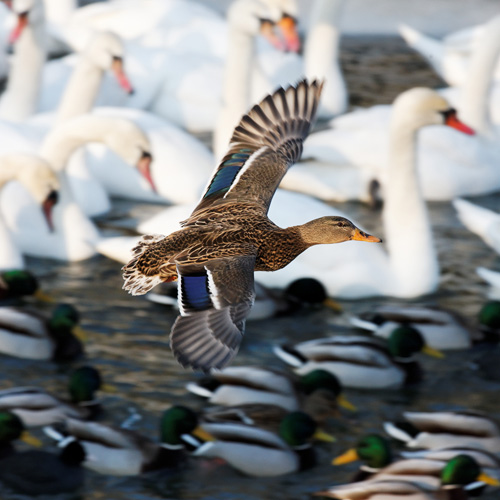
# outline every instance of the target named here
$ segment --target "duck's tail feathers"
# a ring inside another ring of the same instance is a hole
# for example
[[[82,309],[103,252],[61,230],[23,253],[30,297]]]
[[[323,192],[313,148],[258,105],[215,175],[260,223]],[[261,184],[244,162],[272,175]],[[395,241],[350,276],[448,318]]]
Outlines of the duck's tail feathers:
[[[251,109],[241,120],[234,132],[230,142],[230,147],[234,144],[242,143],[253,145],[257,148],[268,146],[275,150],[282,144],[292,139],[305,139],[315,119],[319,101],[324,82],[315,80],[310,83],[304,79],[295,86],[290,86],[286,89],[281,88],[271,95],[269,95]],[[300,147],[290,149],[288,160],[293,163],[299,158],[302,152],[301,141],[299,141]]]
[[[152,245],[161,241],[166,237],[163,235],[156,234],[143,236],[141,240],[132,250],[133,257],[126,265],[122,267],[124,281],[123,289],[128,290],[131,295],[140,295],[144,294],[163,281],[160,277],[159,272],[155,274],[147,275],[138,269],[140,261],[143,260],[141,267],[146,269],[148,260],[145,255],[151,248]],[[151,271],[157,271],[157,268],[150,268]]]
[[[300,367],[307,362],[307,359],[291,346],[284,344],[282,345],[274,345],[273,350],[274,354],[287,364],[295,368],[299,368]]]

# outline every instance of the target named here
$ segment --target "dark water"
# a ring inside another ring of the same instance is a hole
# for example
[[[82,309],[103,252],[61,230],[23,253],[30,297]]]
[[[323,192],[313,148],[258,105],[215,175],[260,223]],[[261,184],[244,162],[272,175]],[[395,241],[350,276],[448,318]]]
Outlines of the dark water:
[[[327,429],[338,437],[337,443],[317,446],[319,465],[312,470],[280,478],[262,479],[245,478],[225,465],[195,460],[179,472],[165,472],[142,478],[114,478],[88,472],[84,489],[77,494],[57,498],[146,500],[155,499],[253,500],[258,499],[308,499],[312,492],[349,479],[356,466],[336,468],[330,465],[331,458],[355,443],[358,437],[365,432],[381,431],[382,421],[394,418],[404,409],[433,410],[471,408],[484,411],[500,420],[498,393],[500,386],[500,371],[487,374],[477,367],[477,358],[489,359],[495,370],[499,351],[479,347],[467,352],[448,353],[444,361],[425,358],[421,360],[427,376],[419,386],[401,391],[373,393],[346,391],[348,397],[358,408],[358,412],[330,422]],[[58,300],[74,303],[82,313],[82,326],[90,333],[86,349],[87,361],[100,369],[106,382],[116,386],[116,392],[103,395],[104,422],[119,423],[134,410],[144,417],[136,425],[137,430],[152,437],[157,436],[157,418],[170,404],[181,403],[200,409],[203,402],[184,391],[185,384],[197,376],[180,368],[173,359],[168,346],[168,332],[175,318],[175,312],[139,297],[132,297],[121,290],[120,265],[99,256],[83,262],[66,264],[31,258],[27,263],[41,278],[43,288]],[[476,237],[461,226],[449,203],[432,203],[430,209],[442,272],[440,290],[436,295],[425,297],[412,303],[441,305],[462,313],[473,322],[485,298],[486,286],[474,273],[477,265],[500,269],[500,262],[496,255]],[[438,86],[439,82],[421,61],[396,39],[363,39],[344,40],[342,59],[354,105],[366,105],[391,101],[398,92],[416,85]],[[329,334],[332,322],[345,323],[347,319],[330,311],[322,310],[247,324],[246,338],[234,364],[259,364],[277,367],[283,366],[271,353],[271,344],[285,340],[300,341]],[[39,385],[56,392],[64,393],[68,367],[9,358],[1,356],[0,388],[20,385]],[[105,235],[123,234],[122,226],[150,216],[162,207],[118,201],[115,205],[114,216],[101,224]],[[349,203],[341,207],[372,233],[381,234],[380,214],[356,203]],[[388,300],[376,299],[359,301],[342,301],[345,313],[363,311]],[[487,196],[475,201],[500,212],[500,196]],[[23,498],[0,487],[0,499]],[[492,500],[496,494],[482,496]]]

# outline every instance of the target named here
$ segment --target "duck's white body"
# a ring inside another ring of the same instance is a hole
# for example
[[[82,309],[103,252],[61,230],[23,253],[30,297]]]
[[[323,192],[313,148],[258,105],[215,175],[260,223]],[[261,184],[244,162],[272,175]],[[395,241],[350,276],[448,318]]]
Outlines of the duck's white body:
[[[476,270],[477,274],[485,281],[489,284],[488,297],[493,300],[500,300],[500,272],[495,271],[482,267],[478,267]]]

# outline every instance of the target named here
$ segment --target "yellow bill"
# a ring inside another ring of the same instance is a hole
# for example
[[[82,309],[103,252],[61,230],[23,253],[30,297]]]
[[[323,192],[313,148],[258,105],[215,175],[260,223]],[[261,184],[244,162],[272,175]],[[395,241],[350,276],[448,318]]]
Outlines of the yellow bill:
[[[314,433],[313,438],[320,441],[329,442],[335,442],[336,438],[333,436],[320,429],[319,429]]]
[[[358,460],[359,460],[359,456],[355,448],[353,448],[346,451],[346,452],[332,460],[332,465],[341,465],[352,462]]]
[[[422,352],[430,356],[441,359],[445,357],[445,356],[442,352],[438,350],[433,348],[426,345],[422,350]]]
[[[41,447],[43,445],[42,444],[41,440],[37,438],[27,431],[25,431],[21,434],[20,438],[22,441],[31,446],[37,447]]]
[[[343,394],[340,394],[337,398],[337,402],[339,406],[350,411],[357,411],[357,410],[356,406],[351,403]]]

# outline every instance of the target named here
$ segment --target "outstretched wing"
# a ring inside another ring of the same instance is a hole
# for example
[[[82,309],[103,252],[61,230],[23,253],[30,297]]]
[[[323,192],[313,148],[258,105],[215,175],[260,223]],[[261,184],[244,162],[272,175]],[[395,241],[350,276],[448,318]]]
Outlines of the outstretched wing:
[[[303,79],[296,87],[291,86],[286,89],[281,88],[254,107],[242,118],[231,139],[228,152],[214,173],[199,204],[184,224],[188,225],[196,220],[197,215],[207,208],[220,203],[238,201],[255,203],[262,208],[263,214],[267,213],[273,195],[286,172],[301,156],[303,142],[309,132],[311,124],[314,119],[323,84],[316,81],[309,83]]]
[[[244,333],[245,321],[254,301],[254,277],[255,255],[241,255],[210,260],[203,264],[177,264],[180,313],[172,329],[170,340],[172,351],[181,365],[207,371],[212,368],[222,368],[236,355]]]

